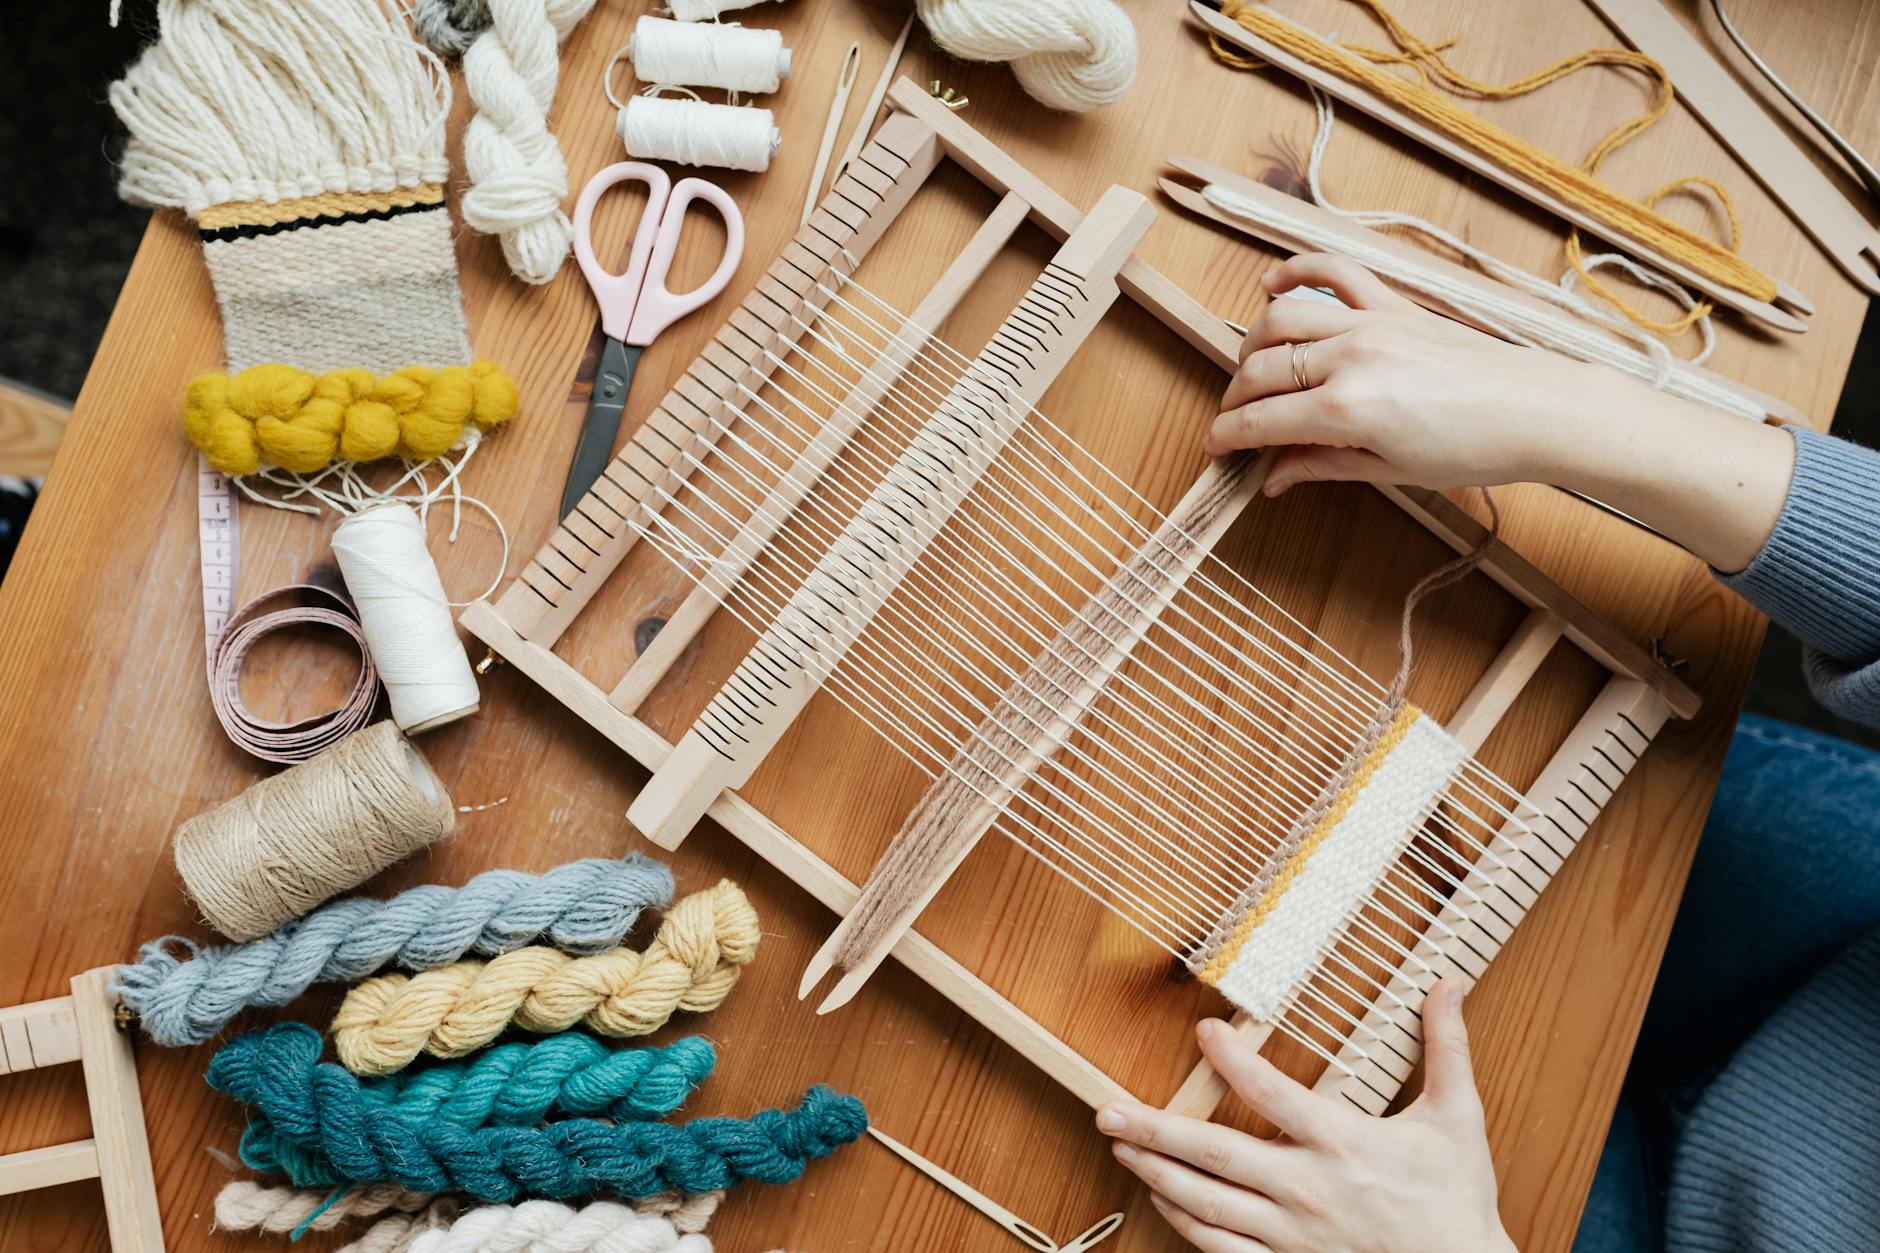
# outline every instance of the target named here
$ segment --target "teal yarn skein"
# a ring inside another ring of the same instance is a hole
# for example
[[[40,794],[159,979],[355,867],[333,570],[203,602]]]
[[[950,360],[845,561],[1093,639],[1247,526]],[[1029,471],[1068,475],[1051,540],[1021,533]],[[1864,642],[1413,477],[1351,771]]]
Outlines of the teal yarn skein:
[[[466,1060],[443,1063],[364,1081],[335,1063],[321,1062],[322,1036],[304,1023],[286,1023],[240,1035],[217,1051],[207,1070],[208,1083],[254,1105],[267,1117],[307,1144],[317,1140],[319,1123],[338,1105],[385,1111],[414,1123],[439,1118],[468,1129],[489,1124],[533,1124],[553,1114],[600,1116],[626,1121],[660,1118],[677,1110],[693,1089],[711,1073],[717,1056],[710,1042],[688,1036],[662,1048],[611,1048],[582,1033],[568,1032],[533,1042],[501,1045]]]
[[[462,1191],[481,1201],[509,1202],[521,1197],[572,1199],[609,1191],[631,1200],[667,1191],[691,1195],[722,1190],[747,1179],[780,1185],[798,1179],[809,1161],[826,1156],[865,1133],[868,1118],[861,1101],[816,1085],[793,1110],[764,1110],[747,1119],[703,1117],[684,1124],[611,1122],[575,1118],[533,1127],[496,1125],[467,1129],[440,1117],[416,1123],[363,1103],[329,1108],[313,1139],[301,1139],[263,1114],[256,1114],[241,1140],[241,1159],[254,1170],[285,1172],[297,1187],[331,1187],[352,1183],[392,1182],[417,1192]]]

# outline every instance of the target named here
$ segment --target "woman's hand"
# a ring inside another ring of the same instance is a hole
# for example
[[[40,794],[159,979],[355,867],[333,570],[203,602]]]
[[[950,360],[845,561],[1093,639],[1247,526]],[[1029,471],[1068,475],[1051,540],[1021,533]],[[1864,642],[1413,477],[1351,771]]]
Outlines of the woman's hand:
[[[1282,264],[1263,278],[1269,294],[1306,286],[1331,289],[1349,308],[1308,300],[1272,300],[1241,346],[1241,360],[1205,442],[1208,453],[1281,446],[1263,489],[1273,496],[1304,480],[1352,480],[1449,488],[1538,481],[1581,492],[1635,517],[1724,570],[1740,570],[1760,549],[1781,510],[1793,465],[1793,443],[1783,432],[1667,395],[1614,371],[1497,340],[1413,305],[1355,262],[1323,254],[1303,254]]]
[[[1424,1002],[1425,1089],[1414,1103],[1392,1118],[1373,1119],[1340,1100],[1313,1093],[1266,1062],[1223,1021],[1199,1023],[1198,1035],[1209,1062],[1247,1104],[1281,1129],[1273,1141],[1130,1102],[1108,1104],[1097,1115],[1098,1130],[1115,1137],[1116,1158],[1150,1186],[1152,1202],[1174,1229],[1204,1253],[1328,1253],[1365,1250],[1386,1253],[1500,1253],[1514,1249],[1497,1216],[1495,1175],[1469,1059],[1459,983],[1446,979],[1436,984]]]

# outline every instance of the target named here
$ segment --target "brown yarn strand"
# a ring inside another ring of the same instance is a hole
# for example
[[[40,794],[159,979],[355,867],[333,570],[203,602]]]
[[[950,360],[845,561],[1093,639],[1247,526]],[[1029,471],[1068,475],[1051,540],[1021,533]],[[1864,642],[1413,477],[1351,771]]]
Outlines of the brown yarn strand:
[[[257,939],[446,834],[454,828],[455,812],[447,791],[420,754],[388,720],[349,735],[313,759],[255,783],[242,794],[184,823],[174,835],[174,857],[187,889],[208,922],[232,940]]]

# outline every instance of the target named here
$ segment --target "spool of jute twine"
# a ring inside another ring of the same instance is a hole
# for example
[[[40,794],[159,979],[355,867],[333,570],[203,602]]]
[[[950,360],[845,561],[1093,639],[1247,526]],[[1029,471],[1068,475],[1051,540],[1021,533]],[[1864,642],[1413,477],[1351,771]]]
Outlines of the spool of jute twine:
[[[386,720],[351,734],[317,757],[257,783],[238,796],[185,822],[174,835],[174,859],[187,889],[206,919],[221,933],[238,942],[257,939],[453,830],[455,810],[441,781],[393,723]]]

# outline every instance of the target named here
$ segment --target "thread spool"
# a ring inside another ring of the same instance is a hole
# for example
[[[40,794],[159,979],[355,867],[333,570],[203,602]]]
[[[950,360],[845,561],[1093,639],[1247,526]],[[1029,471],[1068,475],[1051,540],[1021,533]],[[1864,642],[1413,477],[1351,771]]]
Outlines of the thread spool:
[[[683,22],[703,22],[715,20],[723,13],[755,6],[765,0],[670,0],[669,7],[674,19]]]
[[[767,169],[771,156],[780,148],[782,138],[769,109],[706,103],[692,99],[634,95],[618,116],[617,133],[630,157],[759,172]]]
[[[174,835],[174,859],[188,892],[211,926],[237,942],[257,939],[453,830],[455,814],[446,789],[422,757],[391,722],[379,722],[346,738],[318,757],[256,783],[240,795],[185,822]]]
[[[348,589],[356,605],[369,650],[389,696],[394,723],[408,734],[426,731],[476,712],[480,695],[435,564],[426,548],[423,524],[414,509],[396,502],[376,506],[345,518],[336,529],[332,544]]]
[[[636,77],[645,83],[717,88],[742,93],[776,92],[791,70],[791,53],[776,30],[715,23],[691,24],[642,14],[627,47]]]

